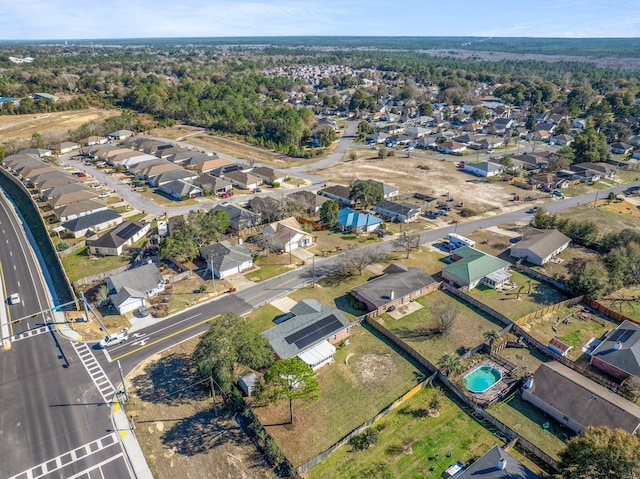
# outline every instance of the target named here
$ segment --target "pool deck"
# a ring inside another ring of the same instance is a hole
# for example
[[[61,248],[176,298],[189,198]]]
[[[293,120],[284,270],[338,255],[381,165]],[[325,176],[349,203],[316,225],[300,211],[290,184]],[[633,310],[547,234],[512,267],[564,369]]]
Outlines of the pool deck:
[[[494,360],[490,356],[486,356],[476,362],[464,371],[461,376],[461,379],[475,370],[483,366],[489,366],[499,370],[503,378],[482,393],[474,393],[469,391],[465,386],[463,392],[475,402],[481,405],[490,403],[501,396],[502,392],[509,388],[515,379],[513,375],[514,370]]]

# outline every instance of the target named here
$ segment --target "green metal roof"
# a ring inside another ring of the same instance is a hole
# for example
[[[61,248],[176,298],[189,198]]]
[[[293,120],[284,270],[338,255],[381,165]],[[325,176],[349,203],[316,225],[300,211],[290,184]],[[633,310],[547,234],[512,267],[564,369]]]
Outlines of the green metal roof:
[[[448,273],[461,279],[470,284],[480,280],[489,274],[493,272],[506,267],[509,263],[503,260],[468,246],[454,250],[453,254],[462,258],[443,268],[443,271],[447,271]]]

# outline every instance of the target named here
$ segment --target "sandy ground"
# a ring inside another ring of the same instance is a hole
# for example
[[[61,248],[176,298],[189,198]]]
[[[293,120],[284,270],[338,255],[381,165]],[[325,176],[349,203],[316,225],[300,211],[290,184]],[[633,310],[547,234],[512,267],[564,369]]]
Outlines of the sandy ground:
[[[39,133],[45,135],[45,138],[58,141],[70,130],[77,128],[81,125],[91,121],[100,120],[121,114],[119,110],[88,109],[86,110],[70,111],[24,115],[6,115],[0,116],[0,137],[3,141],[21,139],[30,139],[34,133]]]

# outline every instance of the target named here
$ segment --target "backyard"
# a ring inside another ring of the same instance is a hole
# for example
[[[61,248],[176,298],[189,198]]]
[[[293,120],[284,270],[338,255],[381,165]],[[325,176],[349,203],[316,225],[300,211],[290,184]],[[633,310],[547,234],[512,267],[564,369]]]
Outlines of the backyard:
[[[387,328],[404,340],[434,364],[443,354],[456,352],[461,353],[476,346],[484,341],[483,335],[486,331],[493,330],[499,331],[505,326],[497,321],[492,319],[458,299],[440,290],[419,298],[415,302],[421,304],[421,308],[399,319],[395,319],[387,313],[378,318]],[[457,305],[459,312],[451,331],[447,335],[430,334],[430,330],[439,326],[435,308],[452,308]]]
[[[79,279],[105,272],[127,265],[131,260],[131,255],[125,254],[118,256],[104,256],[100,257],[94,256],[89,256],[88,248],[86,246],[60,259],[70,281],[73,282]]]
[[[548,306],[569,299],[565,294],[547,284],[536,280],[511,269],[511,281],[516,284],[513,289],[506,291],[497,290],[481,285],[471,290],[468,294],[479,301],[511,319],[516,320],[527,314],[543,309]]]
[[[294,402],[295,425],[290,425],[288,403],[283,401],[267,406],[253,408],[255,413],[286,455],[296,467],[300,465],[326,449],[346,434],[372,417],[423,379],[422,372],[374,332],[366,326],[354,327],[349,346],[338,347],[335,357],[335,362],[319,369],[316,374],[320,386],[319,399],[314,402],[304,403]]]
[[[495,445],[503,445],[503,441],[468,415],[460,408],[458,404],[446,395],[441,396],[441,405],[436,418],[427,414],[434,389],[429,387],[414,396],[382,418],[373,426],[380,431],[377,445],[358,452],[350,445],[344,445],[308,472],[309,479],[323,479],[329,477],[340,479],[373,478],[416,478],[435,479],[440,478],[445,469],[458,461],[465,462],[474,460],[484,454]],[[508,452],[535,472],[540,473],[540,469],[513,449]]]
[[[640,287],[636,286],[622,289],[610,294],[605,298],[598,299],[598,302],[616,312],[636,321],[640,322]]]

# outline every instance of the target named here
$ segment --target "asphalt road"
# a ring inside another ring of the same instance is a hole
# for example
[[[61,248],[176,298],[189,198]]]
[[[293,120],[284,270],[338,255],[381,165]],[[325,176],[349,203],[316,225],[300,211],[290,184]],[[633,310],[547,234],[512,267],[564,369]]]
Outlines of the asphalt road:
[[[87,470],[102,472],[104,477],[130,477],[117,434],[113,430],[109,408],[101,397],[71,344],[46,325],[46,320],[51,320],[51,313],[35,314],[49,308],[51,303],[47,287],[43,282],[37,259],[33,256],[19,220],[15,216],[10,204],[0,194],[0,261],[3,273],[1,277],[3,293],[20,292],[22,302],[16,305],[1,304],[3,323],[26,317],[19,323],[9,323],[10,350],[0,351],[0,477],[7,479],[29,470],[24,477],[55,478],[65,479]]]

